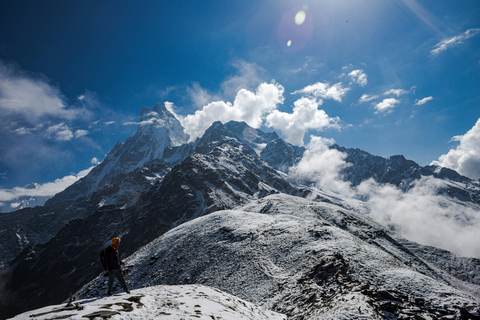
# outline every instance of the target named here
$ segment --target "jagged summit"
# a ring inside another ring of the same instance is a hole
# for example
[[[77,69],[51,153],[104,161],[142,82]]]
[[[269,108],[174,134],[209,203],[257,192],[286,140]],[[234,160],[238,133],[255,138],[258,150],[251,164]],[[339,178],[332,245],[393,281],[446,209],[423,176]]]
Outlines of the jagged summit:
[[[150,130],[150,134],[154,133],[157,141],[161,141],[163,137],[162,134],[166,134],[170,140],[171,146],[178,146],[184,144],[188,141],[188,135],[181,124],[170,111],[166,108],[165,103],[159,103],[152,109],[145,107],[143,108],[141,114],[141,119],[138,131],[143,132]],[[162,132],[159,128],[163,128],[167,129]],[[152,126],[154,129],[150,129]]]
[[[141,118],[137,131],[133,136],[126,139],[125,143],[118,142],[101,163],[90,172],[87,176],[80,180],[60,194],[54,197],[51,202],[64,199],[54,199],[59,197],[74,200],[79,197],[88,195],[105,186],[111,183],[118,174],[128,173],[133,171],[156,159],[162,159],[164,153],[167,148],[177,147],[187,143],[188,137],[182,125],[166,107],[164,103],[159,103],[152,109],[145,107],[142,109]]]

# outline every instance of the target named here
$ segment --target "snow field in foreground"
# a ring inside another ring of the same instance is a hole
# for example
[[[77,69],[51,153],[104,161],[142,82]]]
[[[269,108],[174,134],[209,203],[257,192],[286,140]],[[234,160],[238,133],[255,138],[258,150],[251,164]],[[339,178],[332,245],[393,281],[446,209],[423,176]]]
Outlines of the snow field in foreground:
[[[159,318],[167,320],[198,319],[211,319],[280,320],[287,320],[286,316],[262,308],[219,290],[201,285],[190,285],[168,286],[161,285],[134,290],[129,294],[119,294],[102,298],[96,298],[74,301],[72,305],[79,304],[71,309],[65,308],[65,304],[46,307],[21,314],[11,320],[19,320],[76,319],[88,319],[92,320],[108,318],[114,320],[152,319]]]

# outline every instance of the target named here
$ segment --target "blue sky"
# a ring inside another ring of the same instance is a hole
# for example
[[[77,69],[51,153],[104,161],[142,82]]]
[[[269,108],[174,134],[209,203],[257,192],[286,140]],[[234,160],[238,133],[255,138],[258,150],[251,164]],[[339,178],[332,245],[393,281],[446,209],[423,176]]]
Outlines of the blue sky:
[[[45,184],[49,188],[57,183],[73,181],[103,158],[118,140],[123,141],[136,131],[142,106],[152,107],[158,102],[167,100],[192,135],[197,134],[213,120],[244,120],[267,131],[275,130],[291,143],[308,145],[311,135],[332,139],[341,146],[359,148],[384,157],[400,154],[425,166],[435,161],[474,178],[480,178],[480,64],[480,3],[476,1],[412,0],[214,1],[12,1],[0,1],[0,178],[0,191],[12,194],[14,188],[33,183]]]

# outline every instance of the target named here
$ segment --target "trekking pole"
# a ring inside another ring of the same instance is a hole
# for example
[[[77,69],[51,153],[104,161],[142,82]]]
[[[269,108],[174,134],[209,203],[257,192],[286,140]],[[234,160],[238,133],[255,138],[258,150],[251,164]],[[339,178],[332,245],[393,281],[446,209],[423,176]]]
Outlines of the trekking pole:
[[[128,291],[130,291],[129,286],[128,276],[127,274],[125,265],[124,264],[123,272],[125,275],[126,282]]]

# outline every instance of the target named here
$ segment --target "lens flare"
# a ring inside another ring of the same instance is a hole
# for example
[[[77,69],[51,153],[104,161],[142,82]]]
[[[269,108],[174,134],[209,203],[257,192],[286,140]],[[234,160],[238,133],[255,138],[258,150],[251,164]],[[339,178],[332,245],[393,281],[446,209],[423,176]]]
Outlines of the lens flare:
[[[306,17],[306,12],[302,10],[299,10],[295,16],[295,20],[294,18],[296,24],[298,25],[302,25],[305,21]]]
[[[281,48],[286,52],[302,51],[310,40],[313,34],[314,28],[312,12],[308,8],[308,6],[297,6],[283,14],[277,30],[276,36]]]
[[[254,141],[257,137],[257,130],[254,129],[250,127],[248,127],[243,131],[243,135],[244,139],[250,142]]]

